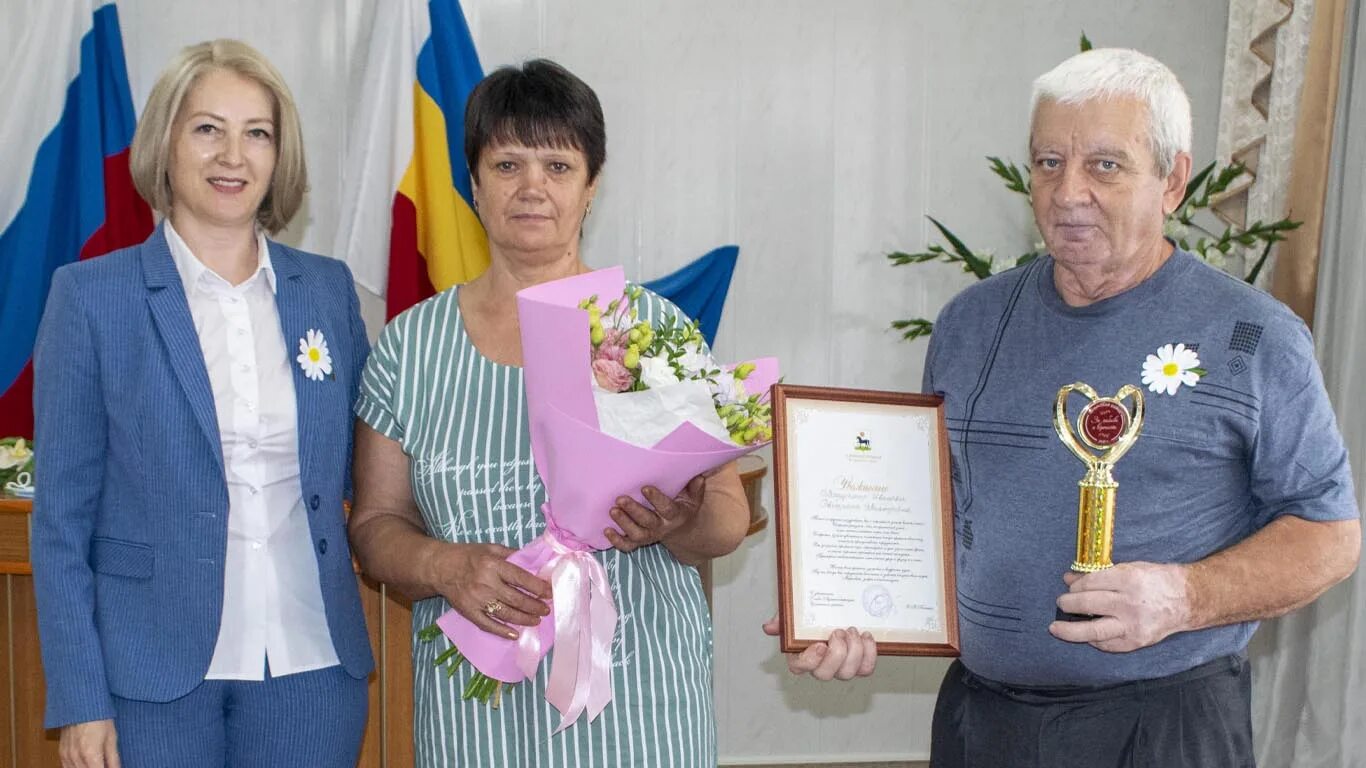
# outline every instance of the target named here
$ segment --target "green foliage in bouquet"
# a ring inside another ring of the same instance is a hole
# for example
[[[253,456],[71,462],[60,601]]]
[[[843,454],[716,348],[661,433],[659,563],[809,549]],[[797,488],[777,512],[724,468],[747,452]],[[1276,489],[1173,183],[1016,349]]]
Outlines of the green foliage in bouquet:
[[[462,692],[461,697],[464,701],[475,700],[488,705],[495,709],[500,707],[503,687],[513,685],[489,677],[475,669]],[[444,669],[448,678],[455,674],[465,659],[453,643],[433,660],[433,665]],[[421,642],[430,643],[445,637],[438,625],[434,623],[425,627],[416,634]]]
[[[6,437],[0,439],[0,492],[9,483],[16,480],[21,473],[33,474],[34,460],[32,444],[22,437]]]
[[[1261,249],[1243,279],[1250,284],[1255,282],[1264,266],[1274,244],[1285,239],[1283,233],[1298,228],[1301,223],[1284,218],[1270,223],[1256,222],[1245,228],[1226,227],[1218,234],[1196,220],[1197,213],[1208,210],[1215,199],[1246,171],[1245,167],[1237,162],[1221,168],[1211,162],[1189,180],[1181,203],[1167,219],[1165,232],[1182,249],[1188,251],[1217,268],[1224,269],[1230,256],[1240,257],[1238,263],[1246,263],[1244,258]],[[938,261],[961,264],[963,271],[983,280],[997,272],[1026,264],[1041,255],[1041,250],[1032,250],[1012,259],[998,259],[988,251],[975,251],[935,217],[927,216],[947,244],[932,243],[922,251],[911,253],[900,251],[886,254],[893,266]],[[1001,179],[1007,189],[1029,200],[1031,192],[1028,166],[1021,167],[995,156],[988,156],[990,171]],[[909,341],[932,334],[933,322],[922,317],[895,321],[890,325]],[[1082,34],[1080,51],[1091,50],[1091,42]]]

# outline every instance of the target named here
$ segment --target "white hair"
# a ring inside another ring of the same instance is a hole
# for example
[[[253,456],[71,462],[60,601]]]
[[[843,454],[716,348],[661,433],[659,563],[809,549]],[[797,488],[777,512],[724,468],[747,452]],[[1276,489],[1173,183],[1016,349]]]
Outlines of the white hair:
[[[1031,126],[1041,100],[1047,100],[1062,104],[1080,104],[1089,101],[1129,97],[1145,103],[1148,113],[1148,136],[1160,176],[1165,178],[1172,172],[1178,152],[1191,153],[1192,123],[1189,98],[1174,73],[1158,60],[1134,50],[1118,48],[1102,48],[1079,53],[1069,58],[1034,81],[1030,112]]]

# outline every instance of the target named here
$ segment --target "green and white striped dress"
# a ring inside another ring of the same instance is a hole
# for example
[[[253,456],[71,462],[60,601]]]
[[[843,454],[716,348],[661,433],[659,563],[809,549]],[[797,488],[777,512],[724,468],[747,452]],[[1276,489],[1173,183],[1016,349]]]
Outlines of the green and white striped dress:
[[[697,571],[679,562],[660,544],[625,554],[610,549],[596,554],[609,576],[620,617],[613,645],[613,701],[592,724],[584,717],[559,735],[552,735],[561,715],[544,699],[550,660],[545,661],[534,678],[504,691],[500,709],[459,699],[470,672],[468,663],[451,679],[431,662],[448,644],[443,638],[429,644],[413,640],[415,755],[419,768],[507,768],[627,766],[711,768],[717,764],[712,696],[712,627]],[[356,412],[371,427],[400,444],[410,460],[410,484],[430,535],[449,542],[493,542],[516,548],[531,542],[545,527],[539,510],[547,495],[533,464],[522,369],[493,363],[476,350],[464,329],[455,289],[450,289],[400,314],[385,328],[367,362]],[[443,598],[431,598],[414,604],[413,631],[426,627],[449,607]],[[641,317],[653,322],[679,310],[648,290],[637,304]]]

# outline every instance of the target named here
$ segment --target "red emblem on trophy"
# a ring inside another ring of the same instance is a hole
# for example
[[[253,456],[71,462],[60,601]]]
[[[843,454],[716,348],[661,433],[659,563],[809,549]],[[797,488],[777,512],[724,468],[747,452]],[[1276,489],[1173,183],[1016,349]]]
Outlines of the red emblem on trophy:
[[[1097,449],[1109,447],[1117,443],[1129,425],[1130,417],[1128,410],[1116,401],[1109,399],[1096,399],[1089,403],[1083,410],[1080,416],[1081,436],[1088,445]]]

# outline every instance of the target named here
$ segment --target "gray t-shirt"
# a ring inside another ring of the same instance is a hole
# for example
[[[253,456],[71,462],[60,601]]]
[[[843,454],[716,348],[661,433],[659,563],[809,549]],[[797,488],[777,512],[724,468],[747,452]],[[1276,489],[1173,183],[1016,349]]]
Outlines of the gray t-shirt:
[[[1083,307],[1068,307],[1056,293],[1051,257],[1007,272],[966,289],[943,310],[934,329],[925,369],[924,390],[945,396],[953,462],[958,602],[963,664],[986,678],[1023,685],[1095,685],[1166,676],[1243,649],[1257,624],[1243,623],[1174,635],[1149,648],[1119,655],[1056,639],[1047,632],[1076,549],[1078,487],[1085,465],[1063,445],[1053,430],[1052,409],[1059,387],[1079,380],[1104,396],[1112,396],[1126,383],[1143,388],[1147,413],[1137,444],[1116,465],[1117,496],[1113,561],[1192,562],[1235,544],[1282,514],[1321,522],[1358,517],[1346,452],[1304,324],[1278,301],[1178,250],[1152,277],[1123,294]],[[1195,385],[1154,392],[1141,383],[1144,361],[1166,344],[1195,349],[1205,374]],[[1073,423],[1086,400],[1076,395],[1068,404]]]

